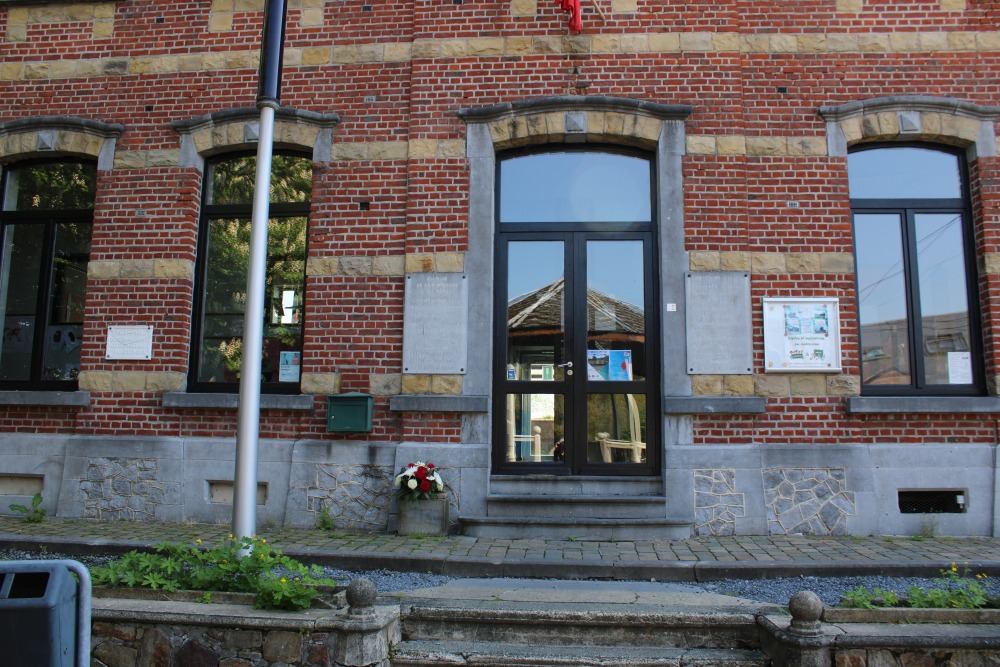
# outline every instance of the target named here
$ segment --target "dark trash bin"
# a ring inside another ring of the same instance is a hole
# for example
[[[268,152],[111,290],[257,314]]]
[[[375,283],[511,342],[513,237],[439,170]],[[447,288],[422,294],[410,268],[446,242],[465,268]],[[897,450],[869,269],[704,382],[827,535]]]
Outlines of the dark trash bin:
[[[72,667],[76,662],[76,642],[78,618],[77,582],[65,564],[58,561],[16,561],[12,562],[0,562],[0,666],[39,667]]]

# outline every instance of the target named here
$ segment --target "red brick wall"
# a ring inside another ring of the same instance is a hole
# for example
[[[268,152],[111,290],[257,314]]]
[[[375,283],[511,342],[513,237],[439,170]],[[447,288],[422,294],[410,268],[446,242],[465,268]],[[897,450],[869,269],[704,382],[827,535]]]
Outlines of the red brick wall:
[[[603,95],[694,106],[685,128],[689,136],[822,137],[826,132],[818,107],[889,95],[941,95],[991,106],[1000,101],[1000,52],[953,50],[897,53],[863,52],[859,49],[833,53],[663,52],[626,54],[545,53],[413,58],[402,62],[340,63],[286,67],[282,101],[286,106],[343,116],[333,138],[337,145],[433,139],[463,142],[466,130],[457,110],[552,95]],[[26,40],[0,41],[3,64],[102,59],[106,74],[55,78],[33,74],[0,77],[0,121],[60,114],[125,124],[117,152],[177,150],[180,138],[169,122],[254,103],[256,72],[251,68],[172,72],[129,70],[143,58],[257,50],[260,13],[236,12],[231,30],[209,30],[210,0],[116,1],[113,37],[94,38],[90,21],[28,23]],[[689,251],[852,253],[845,159],[810,156],[689,155],[684,158],[685,244]],[[317,163],[309,237],[310,257],[458,253],[468,249],[468,164],[464,158],[440,156]],[[736,33],[741,36],[816,34],[950,33],[997,30],[1000,3],[968,0],[965,11],[943,11],[939,0],[864,0],[861,12],[837,12],[835,1],[638,2],[638,13],[612,14],[610,3],[599,0],[608,17],[604,21],[585,3],[585,35],[637,36],[646,33]],[[324,25],[303,27],[300,9],[289,10],[287,47],[302,49],[419,42],[413,48],[452,38],[550,38],[558,50],[568,20],[552,0],[540,0],[534,17],[512,17],[510,1],[345,1],[326,4]],[[337,275],[308,278],[303,371],[341,374],[342,391],[370,391],[370,375],[402,374],[403,276]],[[190,351],[191,279],[94,279],[89,283],[82,365],[87,370],[187,373]],[[769,396],[765,415],[696,417],[693,437],[698,443],[996,442],[997,423],[991,416],[947,415],[851,416],[841,396]],[[195,259],[201,178],[195,169],[153,166],[100,172],[92,260]],[[128,435],[231,436],[236,431],[234,411],[161,408],[158,392],[94,392],[88,409],[0,408],[0,431]],[[770,296],[834,296],[840,298],[844,374],[859,375],[853,274],[755,274],[752,279],[755,372],[763,372],[761,299]],[[388,397],[377,398],[372,440],[460,442],[460,419],[453,414],[401,415],[388,411]],[[977,253],[1000,252],[1000,162],[993,156],[972,163],[971,177]],[[154,360],[139,363],[105,361],[102,340],[109,325],[154,324]],[[260,422],[263,437],[352,437],[325,434],[325,403],[318,398],[313,411],[265,411]],[[980,279],[987,376],[1000,369],[1000,276]],[[0,39],[8,38],[10,7],[0,9]]]

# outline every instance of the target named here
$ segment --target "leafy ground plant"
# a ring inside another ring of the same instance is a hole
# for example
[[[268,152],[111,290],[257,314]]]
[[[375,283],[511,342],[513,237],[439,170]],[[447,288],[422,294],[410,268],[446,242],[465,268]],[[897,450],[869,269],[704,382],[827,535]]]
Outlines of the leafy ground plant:
[[[933,586],[925,588],[910,585],[902,596],[890,591],[885,591],[877,588],[870,590],[860,586],[843,594],[840,606],[850,608],[873,609],[883,607],[896,607],[950,609],[1000,608],[1000,599],[988,596],[981,582],[988,577],[984,574],[978,574],[972,577],[967,566],[961,572],[954,561],[949,570],[941,570],[939,577],[933,579]]]
[[[36,493],[32,498],[30,506],[15,504],[9,505],[9,509],[22,514],[24,523],[43,523],[46,519],[46,510],[40,506],[43,500],[41,493]]]
[[[193,545],[177,543],[163,543],[157,546],[155,553],[132,551],[106,566],[92,568],[91,575],[95,585],[138,587],[169,591],[192,590],[211,592],[243,592],[256,594],[255,607],[262,609],[298,610],[309,608],[317,595],[317,586],[334,586],[336,582],[323,576],[319,566],[308,567],[282,553],[267,543],[266,539],[256,537],[236,540],[231,535],[214,547],[204,548],[200,539]]]

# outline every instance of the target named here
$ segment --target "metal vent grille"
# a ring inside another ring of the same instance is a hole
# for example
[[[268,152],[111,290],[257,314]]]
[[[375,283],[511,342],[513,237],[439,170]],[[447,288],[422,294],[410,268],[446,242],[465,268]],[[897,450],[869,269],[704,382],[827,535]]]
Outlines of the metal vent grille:
[[[922,490],[918,491],[898,491],[898,498],[899,512],[905,514],[950,513],[964,513],[966,505],[966,493],[962,490]]]

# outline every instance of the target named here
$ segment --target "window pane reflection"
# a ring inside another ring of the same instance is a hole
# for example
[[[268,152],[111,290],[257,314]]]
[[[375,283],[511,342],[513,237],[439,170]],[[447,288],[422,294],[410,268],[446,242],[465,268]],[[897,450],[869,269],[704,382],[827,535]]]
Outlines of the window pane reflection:
[[[565,461],[564,396],[559,394],[534,394],[511,394],[507,396],[506,417],[506,460],[510,462],[551,463]]]
[[[855,199],[899,199],[958,198],[962,197],[961,184],[961,175],[957,156],[939,151],[910,147],[898,147],[860,151],[849,154],[848,163],[850,198]]]
[[[619,463],[640,463],[646,461],[646,396],[642,394],[589,394],[587,402],[587,450],[588,462]]]
[[[30,379],[33,343],[36,325],[36,314],[44,234],[44,225],[7,225],[4,231],[3,273],[0,285],[0,306],[3,310],[3,337],[0,355],[0,379],[11,381],[25,381]]]
[[[642,158],[608,153],[574,151],[536,154],[504,159],[499,164],[501,182],[500,203],[500,223],[535,222],[583,222],[594,221],[617,222],[649,221],[651,217],[650,161]]]
[[[53,267],[50,310],[43,351],[43,380],[76,380],[79,374],[86,282],[92,229],[90,224],[64,223],[56,226],[55,259]]]
[[[863,383],[877,385],[910,385],[910,370],[906,298],[903,268],[903,247],[900,216],[891,214],[859,214],[854,217],[858,287],[858,305],[861,328],[861,351]]]
[[[563,379],[563,369],[557,365],[566,362],[563,358],[565,285],[564,278],[564,249],[563,242],[511,242],[508,246],[508,334],[506,379],[546,381]]]
[[[244,315],[246,306],[246,279],[249,257],[250,221],[244,218],[210,220],[207,275],[205,283],[203,328],[198,380],[206,382],[236,382],[241,372]],[[266,383],[297,383],[300,378],[302,313],[307,217],[274,218],[268,221],[268,238],[264,335],[262,366],[262,381]]]
[[[624,381],[645,379],[642,374],[645,360],[645,341],[643,255],[642,241],[589,241],[587,245],[587,275],[588,379],[595,381]]]
[[[960,213],[948,214],[916,214],[915,220],[924,363],[927,384],[973,384],[970,348],[968,289]]]

